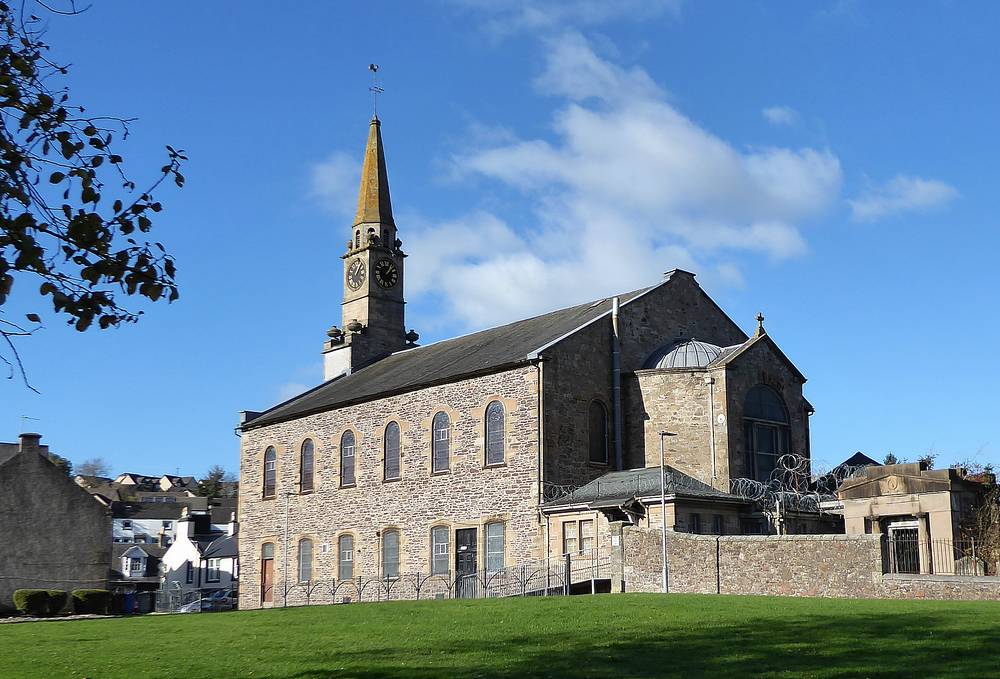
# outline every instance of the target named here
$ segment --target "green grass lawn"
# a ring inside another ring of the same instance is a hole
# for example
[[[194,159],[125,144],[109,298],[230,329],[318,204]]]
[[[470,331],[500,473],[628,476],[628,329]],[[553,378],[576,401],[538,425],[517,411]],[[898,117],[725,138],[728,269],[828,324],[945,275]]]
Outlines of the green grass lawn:
[[[1000,676],[1000,602],[885,601],[694,595],[603,595],[475,601],[394,602],[254,611],[0,625],[0,677],[74,677],[139,679],[143,677],[251,677],[284,678],[361,677],[385,679],[453,677],[746,677],[847,677],[932,676],[977,677]]]

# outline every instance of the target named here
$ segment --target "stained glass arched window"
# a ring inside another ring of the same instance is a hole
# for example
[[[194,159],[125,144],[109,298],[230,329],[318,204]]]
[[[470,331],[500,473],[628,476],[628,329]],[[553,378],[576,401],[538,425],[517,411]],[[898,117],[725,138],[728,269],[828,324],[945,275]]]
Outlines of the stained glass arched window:
[[[503,464],[505,460],[505,433],[504,408],[501,402],[492,400],[487,407],[485,413],[485,431],[486,465],[493,465]]]
[[[275,497],[276,487],[276,450],[270,446],[266,450],[264,456],[263,485],[263,496],[267,498]]]
[[[309,492],[313,490],[314,486],[314,445],[311,439],[306,439],[302,445],[300,453],[300,492]]]
[[[595,400],[590,403],[588,417],[589,439],[589,461],[606,464],[608,460],[608,417],[606,407],[599,401]]]
[[[340,449],[340,480],[341,486],[348,486],[355,485],[356,481],[355,457],[355,434],[351,431],[347,431],[342,435]]]
[[[444,412],[438,412],[434,417],[432,423],[432,472],[448,471],[450,467],[450,440],[451,428],[449,416]]]
[[[383,445],[384,449],[384,480],[395,480],[401,478],[401,459],[400,430],[399,424],[395,422],[390,422],[385,428]]]

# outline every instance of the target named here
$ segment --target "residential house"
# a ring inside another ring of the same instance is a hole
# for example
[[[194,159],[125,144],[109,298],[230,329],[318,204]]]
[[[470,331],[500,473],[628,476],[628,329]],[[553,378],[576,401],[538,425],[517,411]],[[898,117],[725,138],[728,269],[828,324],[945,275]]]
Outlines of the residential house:
[[[236,590],[239,577],[239,563],[236,515],[231,510],[225,524],[214,523],[222,518],[221,511],[214,516],[209,513],[185,512],[178,521],[176,539],[162,557],[162,592],[174,602],[186,602],[209,595],[218,590]]]
[[[0,443],[0,608],[11,608],[13,590],[24,588],[62,589],[68,591],[79,588],[103,588],[107,586],[111,560],[111,544],[107,537],[111,531],[111,519],[107,508],[79,486],[48,458],[48,446],[40,444],[40,434],[26,433],[21,435],[19,443]]]

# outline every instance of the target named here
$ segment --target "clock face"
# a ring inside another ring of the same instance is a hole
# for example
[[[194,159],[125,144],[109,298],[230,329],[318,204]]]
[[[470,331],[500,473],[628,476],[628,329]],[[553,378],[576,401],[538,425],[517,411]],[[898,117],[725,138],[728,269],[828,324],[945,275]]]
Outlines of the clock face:
[[[399,276],[395,263],[390,258],[380,258],[373,267],[373,274],[376,281],[382,288],[392,288],[398,282]]]
[[[354,259],[349,266],[346,275],[346,282],[349,288],[353,290],[359,289],[363,284],[365,280],[365,267],[364,262],[360,259]]]

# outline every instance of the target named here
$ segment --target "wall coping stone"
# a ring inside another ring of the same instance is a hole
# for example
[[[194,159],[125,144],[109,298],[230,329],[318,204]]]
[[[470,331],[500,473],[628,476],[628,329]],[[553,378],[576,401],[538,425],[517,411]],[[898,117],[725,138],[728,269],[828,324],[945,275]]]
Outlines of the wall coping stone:
[[[1000,577],[996,576],[972,576],[950,575],[922,574],[900,574],[886,573],[882,576],[885,581],[908,582],[932,582],[958,584],[991,584],[1000,587]]]

